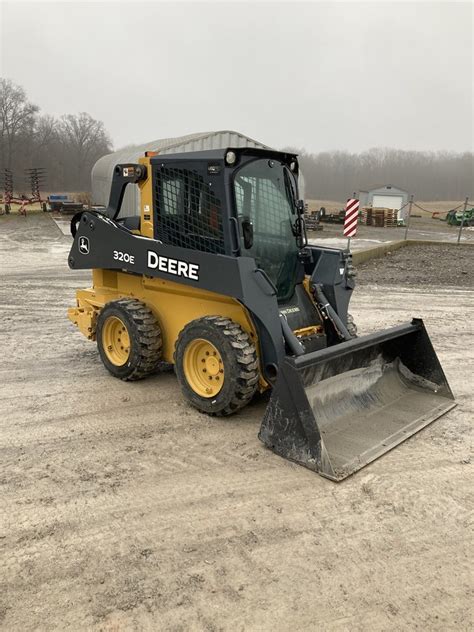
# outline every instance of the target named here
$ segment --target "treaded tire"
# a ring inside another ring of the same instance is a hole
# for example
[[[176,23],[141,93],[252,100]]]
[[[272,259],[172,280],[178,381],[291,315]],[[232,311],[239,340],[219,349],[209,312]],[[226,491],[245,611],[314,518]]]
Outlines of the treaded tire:
[[[357,336],[358,328],[353,317],[349,312],[347,315],[347,324],[346,326],[348,331],[350,335],[354,338],[359,337]]]
[[[102,362],[113,376],[126,381],[139,380],[156,371],[161,360],[162,342],[161,330],[158,322],[150,308],[140,301],[135,299],[120,299],[106,304],[99,314],[97,322],[96,336],[98,349]],[[110,317],[119,318],[125,326],[130,340],[130,350],[128,358],[124,365],[119,366],[110,361],[103,347],[102,331],[105,323]]]
[[[200,411],[212,415],[228,416],[238,411],[248,404],[256,392],[259,376],[257,356],[255,346],[246,332],[236,323],[228,318],[217,316],[208,316],[189,322],[179,334],[175,347],[174,357],[176,374],[184,395],[191,405]],[[194,391],[187,381],[183,367],[185,351],[189,343],[197,339],[203,339],[212,343],[220,353],[224,367],[224,382],[220,391],[213,397],[203,397]]]

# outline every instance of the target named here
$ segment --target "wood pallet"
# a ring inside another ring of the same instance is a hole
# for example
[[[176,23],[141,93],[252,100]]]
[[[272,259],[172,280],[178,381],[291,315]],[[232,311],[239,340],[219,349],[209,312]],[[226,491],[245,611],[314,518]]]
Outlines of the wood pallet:
[[[360,218],[360,223],[364,225],[368,225],[368,226],[372,225],[372,208],[368,207],[364,207],[361,211]]]
[[[362,209],[361,218],[361,223],[369,226],[382,227],[397,227],[398,211],[393,209],[370,207],[366,207]]]

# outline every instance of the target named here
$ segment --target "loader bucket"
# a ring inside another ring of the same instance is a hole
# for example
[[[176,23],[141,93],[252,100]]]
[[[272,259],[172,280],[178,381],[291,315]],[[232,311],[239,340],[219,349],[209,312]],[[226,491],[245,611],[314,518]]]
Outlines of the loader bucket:
[[[276,383],[259,432],[259,437],[264,444],[278,454],[307,467],[334,481],[340,481],[385,453],[455,406],[454,398],[422,321],[415,318],[411,323],[374,334],[358,338],[318,351],[296,357],[286,357],[281,366]]]

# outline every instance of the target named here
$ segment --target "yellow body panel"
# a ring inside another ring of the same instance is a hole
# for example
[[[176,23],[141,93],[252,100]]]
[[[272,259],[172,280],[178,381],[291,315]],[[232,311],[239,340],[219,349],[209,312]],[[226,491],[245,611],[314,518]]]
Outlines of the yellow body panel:
[[[147,167],[147,178],[139,183],[140,193],[141,217],[140,230],[140,234],[149,238],[153,238],[153,202],[152,179],[152,172],[149,157],[139,158],[139,163]]]
[[[95,340],[97,317],[99,310],[86,301],[79,301],[79,295],[80,291],[76,292],[77,302],[77,307],[68,309],[68,317],[79,329],[86,338],[90,340]]]
[[[142,301],[152,309],[161,327],[163,340],[162,357],[165,362],[174,363],[173,356],[175,344],[181,330],[191,321],[209,315],[216,315],[227,317],[236,322],[248,333],[256,346],[258,356],[259,352],[257,333],[247,311],[236,299],[162,279],[134,275],[118,271],[95,269],[93,273],[93,287],[76,291],[77,307],[68,309],[68,316],[88,339],[95,340],[95,334],[97,315],[106,303],[123,298],[135,298]],[[266,384],[261,377],[261,387],[266,388]]]

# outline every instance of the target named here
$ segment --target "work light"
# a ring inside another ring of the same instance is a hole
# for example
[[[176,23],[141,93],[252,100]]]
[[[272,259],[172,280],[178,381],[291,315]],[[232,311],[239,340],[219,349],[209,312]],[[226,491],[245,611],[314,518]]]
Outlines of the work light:
[[[232,151],[230,151],[226,153],[226,157],[225,157],[227,165],[231,165],[235,164],[236,160],[236,154]]]

